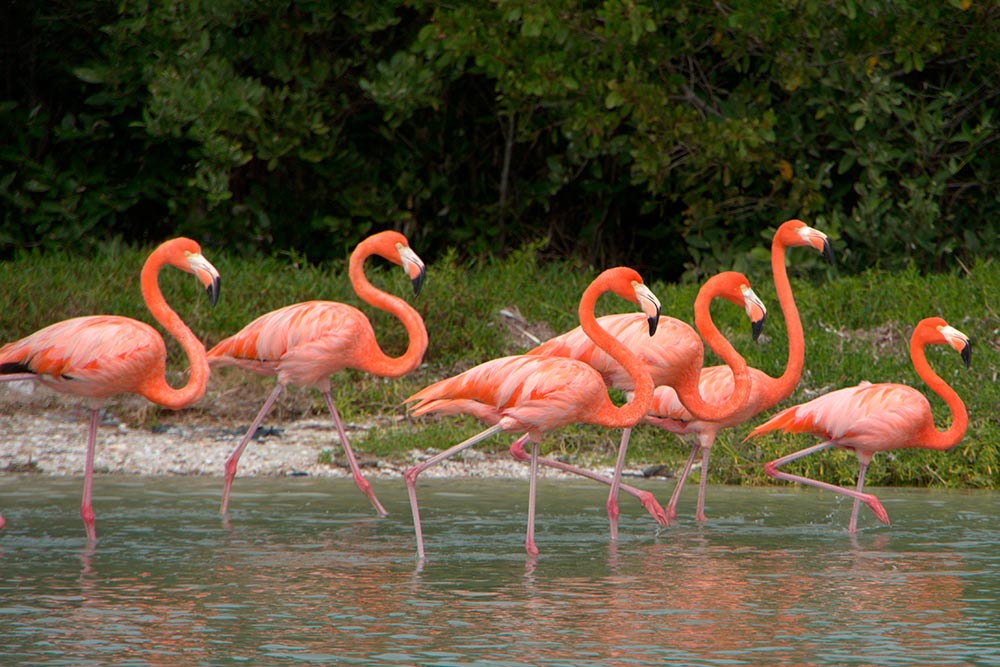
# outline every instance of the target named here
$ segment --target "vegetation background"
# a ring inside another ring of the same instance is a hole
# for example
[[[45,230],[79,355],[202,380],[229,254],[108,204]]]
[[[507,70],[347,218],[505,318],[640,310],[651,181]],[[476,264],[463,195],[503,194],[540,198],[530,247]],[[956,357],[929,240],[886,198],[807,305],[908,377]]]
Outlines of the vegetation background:
[[[210,344],[268,309],[309,297],[357,302],[346,286],[343,260],[361,238],[378,229],[399,228],[430,266],[428,285],[418,302],[433,335],[427,370],[403,381],[384,384],[353,375],[340,396],[357,415],[399,410],[400,399],[429,379],[518,348],[497,311],[516,304],[530,326],[569,329],[580,289],[600,267],[623,263],[637,267],[653,283],[670,314],[687,319],[698,281],[720,269],[743,270],[772,307],[768,344],[745,348],[751,363],[776,374],[784,359],[782,327],[767,266],[770,235],[779,222],[797,216],[832,236],[838,267],[832,273],[811,253],[789,253],[809,341],[806,375],[794,400],[865,378],[919,384],[905,354],[908,331],[919,317],[938,313],[977,339],[972,371],[964,374],[950,356],[932,360],[970,403],[974,423],[959,456],[907,452],[870,482],[997,486],[995,352],[999,321],[992,300],[1000,274],[992,259],[1000,250],[998,126],[992,117],[1000,89],[1000,5],[976,0],[763,0],[646,2],[635,0],[498,0],[445,4],[421,1],[179,0],[171,3],[13,0],[0,6],[0,204],[1,338],[7,340],[76,313],[114,312],[146,319],[136,293],[137,268],[151,243],[182,233],[198,239],[225,275],[224,301],[213,314],[178,306]],[[791,447],[789,440],[764,440],[753,453],[738,445],[741,432],[720,443],[719,481],[760,481],[758,460]],[[611,435],[572,429],[554,445],[568,454],[613,447]],[[451,421],[437,429],[411,428],[405,438],[431,447],[477,425]],[[807,473],[849,483],[856,471],[850,457],[830,456]],[[646,433],[635,455],[659,460],[664,436]],[[372,318],[391,346],[399,331],[391,319]],[[743,334],[737,312],[727,324],[735,341]],[[402,294],[402,278],[386,272],[383,280]]]

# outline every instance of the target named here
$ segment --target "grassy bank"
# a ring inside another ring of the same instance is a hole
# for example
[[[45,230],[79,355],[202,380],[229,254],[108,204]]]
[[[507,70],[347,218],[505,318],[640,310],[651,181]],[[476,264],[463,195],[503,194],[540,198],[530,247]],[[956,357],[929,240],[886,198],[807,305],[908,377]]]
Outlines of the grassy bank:
[[[902,451],[877,457],[868,474],[869,484],[995,488],[999,485],[997,345],[1000,317],[996,311],[995,286],[1000,284],[1000,264],[984,261],[959,274],[922,276],[915,270],[889,274],[874,269],[858,276],[842,277],[810,260],[808,251],[789,251],[790,274],[807,339],[806,369],[797,391],[781,407],[863,380],[901,382],[926,390],[908,361],[908,335],[919,318],[938,314],[974,339],[972,367],[966,371],[957,355],[948,348],[929,349],[930,364],[964,397],[972,421],[964,441],[951,452]],[[335,399],[345,420],[381,424],[353,441],[359,451],[402,459],[413,448],[443,448],[482,428],[470,418],[406,419],[401,400],[426,384],[496,356],[521,352],[532,345],[529,334],[541,339],[575,326],[577,299],[597,270],[543,260],[529,249],[506,260],[470,265],[449,257],[429,265],[423,292],[414,300],[403,271],[374,259],[367,266],[373,283],[407,298],[423,314],[431,341],[423,367],[403,379],[385,380],[350,371],[334,378]],[[212,310],[195,279],[176,271],[164,271],[160,281],[168,300],[209,346],[264,312],[299,300],[326,299],[354,304],[368,314],[386,351],[398,355],[406,344],[400,323],[358,301],[347,282],[345,263],[312,267],[287,254],[248,262],[207,247],[203,250],[224,276],[220,304]],[[57,254],[26,254],[0,265],[0,341],[13,340],[57,320],[84,314],[114,313],[151,321],[139,294],[138,273],[147,251],[113,246],[86,260]],[[770,310],[764,337],[754,345],[742,310],[721,302],[712,309],[718,324],[752,365],[774,376],[781,374],[787,354],[784,321],[775,296],[769,266],[763,261],[746,274]],[[205,399],[194,408],[177,414],[147,408],[130,417],[137,421],[216,418],[248,423],[274,382],[226,368],[213,376]],[[749,445],[740,443],[750,426],[765,420],[763,414],[744,427],[721,433],[713,454],[712,482],[764,484],[762,463],[816,441],[809,437],[769,436]],[[612,458],[619,434],[592,427],[573,427],[551,436],[542,448],[584,464]],[[633,437],[629,460],[679,468],[689,449],[676,436],[644,426]],[[852,454],[838,451],[811,457],[796,464],[796,471],[840,484],[853,484],[858,466]],[[697,286],[664,284],[648,269],[645,276],[663,303],[664,313],[690,322]],[[326,411],[315,392],[293,389],[286,394],[270,422]],[[626,311],[632,306],[606,296],[599,305],[606,312]],[[929,397],[941,429],[948,413],[941,399]],[[180,375],[184,364],[177,345],[171,343],[172,369]],[[511,439],[499,436],[483,446],[501,452]],[[520,323],[501,313],[517,311]]]

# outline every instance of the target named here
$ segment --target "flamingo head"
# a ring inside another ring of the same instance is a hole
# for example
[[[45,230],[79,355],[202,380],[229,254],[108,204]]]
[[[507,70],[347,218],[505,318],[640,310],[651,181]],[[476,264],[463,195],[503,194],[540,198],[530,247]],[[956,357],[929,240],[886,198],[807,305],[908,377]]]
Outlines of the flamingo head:
[[[827,235],[807,225],[800,220],[793,219],[787,221],[780,226],[775,234],[774,242],[782,241],[786,246],[811,246],[823,255],[832,266],[835,262],[833,251]]]
[[[706,281],[705,287],[713,297],[717,296],[725,299],[744,309],[751,323],[753,340],[757,341],[763,330],[767,314],[767,309],[763,302],[752,289],[748,280],[742,273],[728,271],[717,274]]]
[[[660,301],[650,289],[644,284],[640,274],[631,268],[623,267],[617,267],[605,271],[594,281],[605,285],[608,290],[627,300],[640,306],[648,321],[650,337],[655,333],[659,320],[661,309]]]
[[[365,245],[371,245],[374,253],[395,264],[403,267],[410,279],[415,296],[419,295],[424,280],[425,270],[425,264],[410,247],[406,238],[403,234],[393,231],[385,231],[373,235],[361,243]]]
[[[947,324],[944,319],[935,317],[922,320],[917,326],[912,337],[914,341],[921,341],[932,344],[947,344],[959,353],[967,369],[971,365],[972,340],[965,334]]]
[[[181,237],[164,242],[155,252],[164,254],[167,263],[181,270],[195,275],[205,287],[213,308],[216,304],[220,295],[221,280],[219,272],[202,254],[199,244],[191,239]]]

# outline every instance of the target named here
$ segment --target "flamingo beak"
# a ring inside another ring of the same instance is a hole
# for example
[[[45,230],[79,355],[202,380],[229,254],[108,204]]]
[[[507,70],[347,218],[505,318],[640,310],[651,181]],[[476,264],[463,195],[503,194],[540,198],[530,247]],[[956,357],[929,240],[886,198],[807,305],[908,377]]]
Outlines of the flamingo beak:
[[[750,287],[745,285],[740,287],[743,294],[745,310],[751,322],[752,330],[752,338],[756,343],[763,330],[767,314],[767,309],[763,302]]]
[[[410,278],[414,293],[414,296],[419,296],[423,284],[425,273],[425,266],[423,262],[411,248],[398,243],[396,247],[403,267]]]
[[[211,305],[215,307],[219,298],[221,287],[221,278],[219,273],[213,265],[200,254],[192,253],[187,258],[191,272],[202,282],[205,287],[210,300]]]
[[[823,255],[825,259],[832,265],[836,264],[832,247],[826,234],[808,226],[803,226],[798,231],[805,244],[811,246]]]
[[[652,338],[657,329],[659,321],[661,309],[661,305],[658,299],[655,295],[648,287],[641,283],[635,282],[633,285],[637,302],[646,316],[649,324],[649,334]]]
[[[944,337],[947,344],[960,353],[962,359],[966,367],[969,368],[971,363],[972,343],[971,339],[960,331],[950,326],[943,326],[938,329]]]

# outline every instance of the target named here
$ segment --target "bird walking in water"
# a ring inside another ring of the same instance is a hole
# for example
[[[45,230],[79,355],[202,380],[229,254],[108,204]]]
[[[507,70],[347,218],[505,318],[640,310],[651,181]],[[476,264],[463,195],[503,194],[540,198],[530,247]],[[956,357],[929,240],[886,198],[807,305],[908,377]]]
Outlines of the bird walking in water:
[[[158,277],[161,268],[168,265],[195,275],[206,288],[213,307],[219,297],[220,279],[218,271],[202,255],[198,244],[187,238],[176,238],[162,244],[151,253],[141,270],[141,289],[144,300],[153,317],[179,342],[190,364],[190,375],[187,383],[179,389],[172,388],[165,380],[167,353],[163,337],[151,326],[130,318],[106,315],[79,317],[56,323],[0,348],[0,382],[31,380],[57,391],[86,398],[91,406],[81,516],[84,522],[88,542],[96,542],[95,514],[91,505],[95,448],[101,408],[111,396],[124,393],[138,394],[158,405],[175,410],[189,406],[204,396],[209,372],[204,346],[166,302],[159,288]]]
[[[658,387],[654,394],[650,414],[644,421],[678,434],[694,434],[696,439],[665,510],[672,521],[676,516],[676,507],[682,490],[700,451],[701,455],[700,484],[695,518],[700,522],[706,521],[705,506],[710,452],[718,432],[724,428],[738,426],[788,397],[799,383],[804,365],[805,343],[802,326],[785,265],[785,251],[787,247],[810,247],[819,252],[832,264],[833,253],[826,235],[798,220],[788,220],[778,227],[772,241],[771,265],[775,288],[785,321],[788,343],[787,365],[781,376],[775,378],[758,369],[749,367],[750,396],[744,405],[727,417],[718,419],[699,419],[681,402],[675,387]],[[727,366],[713,366],[702,369],[699,380],[700,391],[709,399],[730,396],[733,392],[733,374]]]
[[[346,304],[327,301],[309,301],[288,306],[260,316],[236,334],[220,342],[207,353],[211,367],[235,366],[263,375],[276,375],[278,383],[261,408],[244,436],[226,462],[221,514],[225,515],[240,456],[286,385],[290,383],[315,388],[321,393],[331,414],[356,485],[368,498],[380,516],[388,514],[362,474],[331,395],[330,375],[344,369],[355,369],[383,377],[399,377],[415,369],[421,362],[428,344],[428,337],[421,315],[403,300],[374,287],[365,276],[363,265],[368,257],[376,255],[402,267],[410,277],[415,295],[419,294],[425,272],[424,263],[410,247],[406,238],[397,232],[385,231],[366,238],[354,249],[349,262],[349,279],[357,295],[368,304],[395,315],[403,324],[408,335],[408,345],[402,356],[390,357],[380,348],[368,318],[358,309]]]
[[[751,322],[754,341],[762,331],[767,309],[751,288],[748,280],[740,273],[724,272],[710,278],[700,289],[695,302],[695,325],[698,332],[685,322],[672,317],[660,316],[655,336],[649,338],[641,329],[644,324],[633,313],[609,315],[597,319],[600,324],[644,361],[656,387],[667,385],[675,388],[684,404],[704,419],[725,419],[741,409],[749,397],[750,381],[746,362],[713,323],[709,306],[713,298],[723,298],[745,309]],[[627,391],[631,390],[631,379],[611,357],[599,349],[579,327],[545,342],[528,353],[544,356],[562,356],[585,361],[599,371],[609,385]],[[703,397],[698,382],[704,359],[704,347],[699,331],[710,348],[732,369],[735,385],[730,393]],[[617,539],[618,491],[631,429],[627,427],[623,433],[607,502],[611,539]],[[539,465],[557,468],[602,482],[606,480],[565,464],[539,459]],[[669,523],[669,517],[657,503],[650,504],[648,498],[638,495],[643,504],[661,524]],[[518,457],[518,451],[512,447],[511,453]]]
[[[865,473],[875,453],[903,448],[950,449],[960,442],[968,426],[967,411],[960,397],[928,364],[924,349],[927,345],[948,345],[958,351],[967,368],[971,360],[971,341],[966,335],[950,326],[942,318],[932,317],[920,321],[913,331],[910,342],[910,356],[916,372],[928,386],[945,401],[951,412],[951,426],[942,432],[936,429],[929,401],[921,392],[904,384],[863,382],[856,386],[834,391],[802,404],[785,409],[751,431],[747,439],[755,438],[769,431],[781,430],[786,433],[810,433],[824,440],[820,443],[767,463],[764,471],[771,477],[805,484],[839,493],[853,498],[854,502],[848,531],[855,534],[860,503],[865,502],[880,521],[888,526],[889,519],[884,507],[874,495],[864,493]],[[859,462],[858,481],[854,490],[779,471],[785,464],[832,447],[854,450]]]
[[[573,423],[585,423],[617,428],[634,425],[647,411],[653,388],[652,379],[639,358],[600,326],[594,315],[595,304],[601,294],[611,292],[640,306],[647,321],[648,336],[654,334],[660,311],[659,301],[633,269],[619,267],[602,272],[584,291],[578,312],[583,330],[629,374],[634,391],[629,402],[619,408],[610,400],[604,380],[599,372],[585,363],[573,359],[527,355],[505,357],[486,362],[460,374],[429,386],[405,400],[415,402],[411,414],[470,414],[491,425],[487,429],[407,470],[404,475],[412,509],[418,558],[423,559],[425,554],[415,485],[418,475],[428,468],[501,431],[523,433],[532,444],[529,486],[528,521],[525,547],[529,555],[538,555],[534,535],[535,492],[539,441],[545,432]]]

